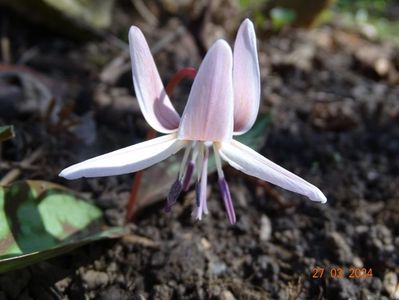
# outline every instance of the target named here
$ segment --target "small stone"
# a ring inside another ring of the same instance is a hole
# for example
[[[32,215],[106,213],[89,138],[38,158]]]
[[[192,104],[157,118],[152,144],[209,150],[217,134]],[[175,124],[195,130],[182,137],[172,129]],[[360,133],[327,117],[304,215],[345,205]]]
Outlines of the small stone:
[[[89,290],[90,289],[94,289],[99,287],[103,287],[107,285],[109,281],[109,278],[107,274],[103,272],[93,271],[95,270],[90,270],[85,273],[82,276],[83,281],[85,282]]]
[[[353,261],[353,254],[348,244],[341,234],[337,232],[331,232],[327,237],[327,241],[330,247],[332,252],[336,258],[340,263],[352,263]]]
[[[71,282],[71,278],[67,277],[55,283],[55,285],[58,290],[58,291],[63,292],[67,289]]]
[[[222,274],[223,273],[227,270],[227,267],[225,263],[220,261],[218,262],[209,263],[209,268],[210,266],[211,273],[217,276]]]
[[[261,241],[266,241],[270,240],[272,231],[271,221],[270,220],[266,215],[262,215],[261,220],[260,230],[259,237]]]
[[[173,289],[167,285],[165,284],[161,284],[163,285],[156,285],[153,287],[154,299],[172,299],[173,297]]]
[[[219,299],[222,300],[236,300],[236,299],[232,293],[228,290],[225,290],[221,292]]]
[[[202,246],[204,250],[209,250],[211,247],[211,245],[209,241],[205,238],[201,238],[201,246]]]
[[[115,273],[118,269],[118,267],[116,263],[115,262],[111,262],[108,266],[106,270],[107,270],[107,273]]]
[[[122,289],[116,286],[112,286],[108,288],[101,292],[100,297],[101,300],[125,300],[129,299],[129,298],[126,292]]]
[[[102,271],[105,270],[106,264],[104,260],[105,259],[100,259],[95,261],[94,262],[94,269],[98,271]]]
[[[132,299],[135,300],[146,300],[146,299],[141,293],[137,293],[133,295]]]
[[[221,290],[220,286],[216,285],[215,286],[211,286],[210,285],[209,290],[211,297],[217,297],[221,294]]]
[[[105,216],[108,221],[111,225],[120,226],[124,225],[123,224],[123,218],[121,218],[121,214],[118,209],[109,209],[105,210]]]
[[[354,266],[358,268],[363,268],[364,265],[362,260],[357,256],[356,255],[353,259],[353,266]]]
[[[396,273],[392,272],[389,272],[385,274],[383,284],[386,291],[390,296],[391,299],[398,300],[399,298],[399,286],[398,277]]]

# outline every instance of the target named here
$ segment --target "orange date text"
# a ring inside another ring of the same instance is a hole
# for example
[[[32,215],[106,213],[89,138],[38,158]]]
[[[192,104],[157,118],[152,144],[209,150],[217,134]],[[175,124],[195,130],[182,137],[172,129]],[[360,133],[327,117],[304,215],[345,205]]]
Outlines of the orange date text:
[[[343,267],[336,267],[326,268],[317,266],[311,269],[311,278],[314,279],[330,278],[335,279],[341,279],[345,278],[352,279],[358,279],[373,278],[373,272],[372,268],[367,268],[351,267],[347,270]]]

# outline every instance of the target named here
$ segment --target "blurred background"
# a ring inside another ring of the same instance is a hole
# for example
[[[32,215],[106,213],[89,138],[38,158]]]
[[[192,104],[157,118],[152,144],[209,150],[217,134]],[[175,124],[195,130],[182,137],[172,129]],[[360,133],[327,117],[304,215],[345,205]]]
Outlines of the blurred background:
[[[170,214],[163,213],[164,199],[174,175],[167,172],[177,164],[173,160],[160,167],[144,172],[135,217],[126,227],[129,234],[118,240],[97,242],[58,257],[0,275],[0,299],[374,299],[399,299],[399,101],[399,2],[392,0],[199,0],[119,0],[0,0],[0,125],[13,125],[15,137],[0,145],[0,186],[10,185],[17,180],[38,179],[62,184],[87,197],[103,212],[106,225],[123,226],[133,175],[66,182],[57,176],[60,170],[75,162],[145,140],[149,128],[139,109],[133,89],[127,35],[130,25],[136,25],[144,32],[165,85],[183,67],[198,67],[208,48],[220,37],[232,45],[239,25],[246,18],[252,19],[256,28],[262,84],[261,108],[257,124],[247,137],[248,144],[270,159],[318,186],[329,198],[326,205],[312,203],[304,198],[226,168],[237,216],[237,225],[229,226],[213,175],[209,179],[208,194],[210,214],[200,223],[190,218],[195,196],[193,190],[183,195]],[[171,97],[179,112],[183,110],[192,82],[188,79],[181,82]],[[350,267],[366,270],[371,276],[350,278]],[[323,278],[313,278],[315,268],[325,269]],[[332,269],[343,269],[343,278],[333,278]]]

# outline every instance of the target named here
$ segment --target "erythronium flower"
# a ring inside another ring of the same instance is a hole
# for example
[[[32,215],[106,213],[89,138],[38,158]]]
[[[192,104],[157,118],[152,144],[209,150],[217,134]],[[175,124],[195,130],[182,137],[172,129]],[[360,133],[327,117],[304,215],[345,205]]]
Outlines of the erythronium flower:
[[[177,180],[173,185],[167,199],[167,208],[173,205],[182,190],[188,190],[191,178],[196,168],[196,207],[195,214],[198,220],[208,212],[206,199],[207,167],[210,149],[213,148],[217,167],[218,183],[230,223],[235,223],[236,219],[229,189],[222,170],[222,160],[226,161],[233,167],[245,173],[270,182],[286,189],[306,196],[313,201],[326,202],[326,197],[318,188],[267,159],[248,147],[233,139],[233,135],[243,134],[251,128],[256,118],[260,100],[260,78],[256,44],[256,38],[252,22],[247,19],[241,24],[235,42],[233,55],[230,46],[223,40],[216,41],[206,55],[194,80],[185,109],[181,118],[174,108],[164,88],[148,46],[142,32],[136,27],[131,27],[129,34],[130,49],[134,87],[141,110],[148,124],[158,131],[166,135],[87,160],[64,169],[59,175],[68,179],[117,175],[139,171],[161,161],[185,148],[183,159]]]

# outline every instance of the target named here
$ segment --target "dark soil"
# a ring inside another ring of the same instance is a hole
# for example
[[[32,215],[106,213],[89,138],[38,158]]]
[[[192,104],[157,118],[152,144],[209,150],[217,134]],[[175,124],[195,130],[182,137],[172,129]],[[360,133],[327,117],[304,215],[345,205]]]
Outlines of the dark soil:
[[[214,176],[209,177],[209,215],[199,223],[190,217],[194,203],[194,192],[189,190],[174,207],[171,213],[164,213],[164,199],[140,211],[128,226],[130,234],[119,240],[94,243],[57,258],[0,276],[0,299],[327,299],[389,299],[397,288],[393,282],[399,272],[399,195],[399,50],[387,42],[373,41],[332,23],[310,31],[290,29],[274,35],[257,28],[262,76],[262,112],[270,112],[272,117],[262,154],[313,183],[326,194],[328,201],[325,205],[313,203],[301,196],[261,183],[226,167],[226,174],[232,191],[238,224],[229,226]],[[18,85],[3,87],[0,96],[0,123],[15,124],[17,137],[3,146],[2,162],[20,162],[41,146],[45,152],[19,178],[33,178],[58,182],[85,193],[104,209],[109,225],[122,225],[132,180],[132,175],[66,182],[56,176],[61,169],[80,160],[143,140],[148,128],[140,113],[133,92],[129,68],[106,81],[104,74],[110,60],[120,55],[120,50],[103,40],[80,42],[23,21],[16,21],[12,12],[4,11],[8,24],[8,36],[11,42],[14,63],[23,59],[24,68],[19,71],[44,81],[55,99],[55,108],[64,110],[73,105],[72,113],[66,113],[66,121],[80,121],[78,126],[67,126],[39,107],[49,107],[46,98],[34,89],[36,103],[27,108],[25,91]],[[199,65],[202,49],[189,29],[170,42],[164,44],[154,57],[165,83],[181,67]],[[173,17],[166,17],[165,22],[158,28],[147,28],[145,34],[151,46],[186,24]],[[211,21],[210,29],[220,30],[232,44],[240,18],[226,31],[219,16],[217,21]],[[183,106],[190,84],[189,80],[175,92],[177,104]],[[371,278],[351,278],[351,272],[357,268],[364,268],[372,273]],[[0,178],[10,170],[3,166],[0,170]],[[117,25],[127,31],[129,21]],[[316,278],[324,268],[323,278]],[[34,53],[28,57],[27,50]]]

